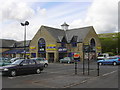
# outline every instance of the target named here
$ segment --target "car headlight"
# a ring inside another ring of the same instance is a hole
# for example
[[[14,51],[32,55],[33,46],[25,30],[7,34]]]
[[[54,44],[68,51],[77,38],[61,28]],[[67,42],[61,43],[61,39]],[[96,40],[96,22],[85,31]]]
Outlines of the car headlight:
[[[10,69],[5,68],[4,71],[8,71]]]

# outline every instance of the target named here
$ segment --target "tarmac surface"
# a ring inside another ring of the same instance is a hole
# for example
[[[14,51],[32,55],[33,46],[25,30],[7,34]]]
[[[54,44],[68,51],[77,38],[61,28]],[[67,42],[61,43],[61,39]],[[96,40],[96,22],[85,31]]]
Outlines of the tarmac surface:
[[[81,62],[80,61],[77,65],[77,74],[75,74],[75,67],[74,63],[70,64],[65,63],[59,64],[61,63],[50,63],[48,67],[43,70],[41,74],[38,74],[22,75],[14,77],[2,77],[2,88],[118,88],[118,64],[117,66],[109,65],[104,65],[100,66],[100,69],[99,76],[96,75],[98,75],[97,70],[97,66],[96,62],[92,62],[90,63],[90,67],[89,76],[88,73],[88,66],[86,62],[85,65],[85,73],[83,76],[83,67]]]

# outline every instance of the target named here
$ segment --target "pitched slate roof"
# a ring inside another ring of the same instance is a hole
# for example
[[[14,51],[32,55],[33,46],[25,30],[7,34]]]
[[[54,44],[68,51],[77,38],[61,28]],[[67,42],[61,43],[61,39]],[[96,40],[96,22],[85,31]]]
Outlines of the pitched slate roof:
[[[42,26],[56,39],[57,39],[58,42],[62,36],[63,37],[65,34],[64,30],[59,29],[46,26]]]
[[[75,29],[71,29],[66,31],[66,35],[68,40],[69,43],[73,37],[76,36],[77,36],[77,42],[82,42],[86,36],[93,27],[91,26],[87,27],[79,28]]]
[[[0,47],[12,47],[12,46],[16,41],[15,40],[5,39],[0,39],[0,44],[1,42]]]
[[[61,42],[64,36],[65,37],[66,37],[68,43],[70,43],[71,39],[72,41],[73,36],[77,37],[77,42],[82,42],[90,30],[94,28],[91,26],[80,28],[66,30],[66,33],[64,30],[50,27],[46,26],[42,26],[57,40],[57,42]]]
[[[24,47],[24,41],[16,41],[18,42],[14,43],[16,46],[17,47]],[[26,46],[29,46],[31,40],[27,40],[26,42]]]
[[[7,48],[16,47],[14,46],[19,47],[23,47],[24,45],[24,41],[18,41],[7,39],[0,39],[0,44],[1,42],[0,47],[3,48]],[[30,42],[30,40],[27,40],[26,42],[26,46],[29,46]]]

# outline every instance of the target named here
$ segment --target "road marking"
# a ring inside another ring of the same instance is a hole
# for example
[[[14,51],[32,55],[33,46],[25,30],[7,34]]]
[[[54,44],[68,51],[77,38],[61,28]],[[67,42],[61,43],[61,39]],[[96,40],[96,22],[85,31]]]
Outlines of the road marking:
[[[118,71],[119,70],[114,70],[116,71],[113,71],[109,73],[104,74],[101,76],[106,76],[114,73]]]
[[[9,79],[13,79],[15,77],[8,77]]]

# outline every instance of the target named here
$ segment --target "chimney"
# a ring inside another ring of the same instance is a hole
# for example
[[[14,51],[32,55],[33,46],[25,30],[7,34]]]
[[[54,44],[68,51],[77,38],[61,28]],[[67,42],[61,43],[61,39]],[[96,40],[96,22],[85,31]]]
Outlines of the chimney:
[[[61,26],[64,31],[68,30],[69,25],[68,24],[67,25],[65,21],[64,24],[61,25]]]

